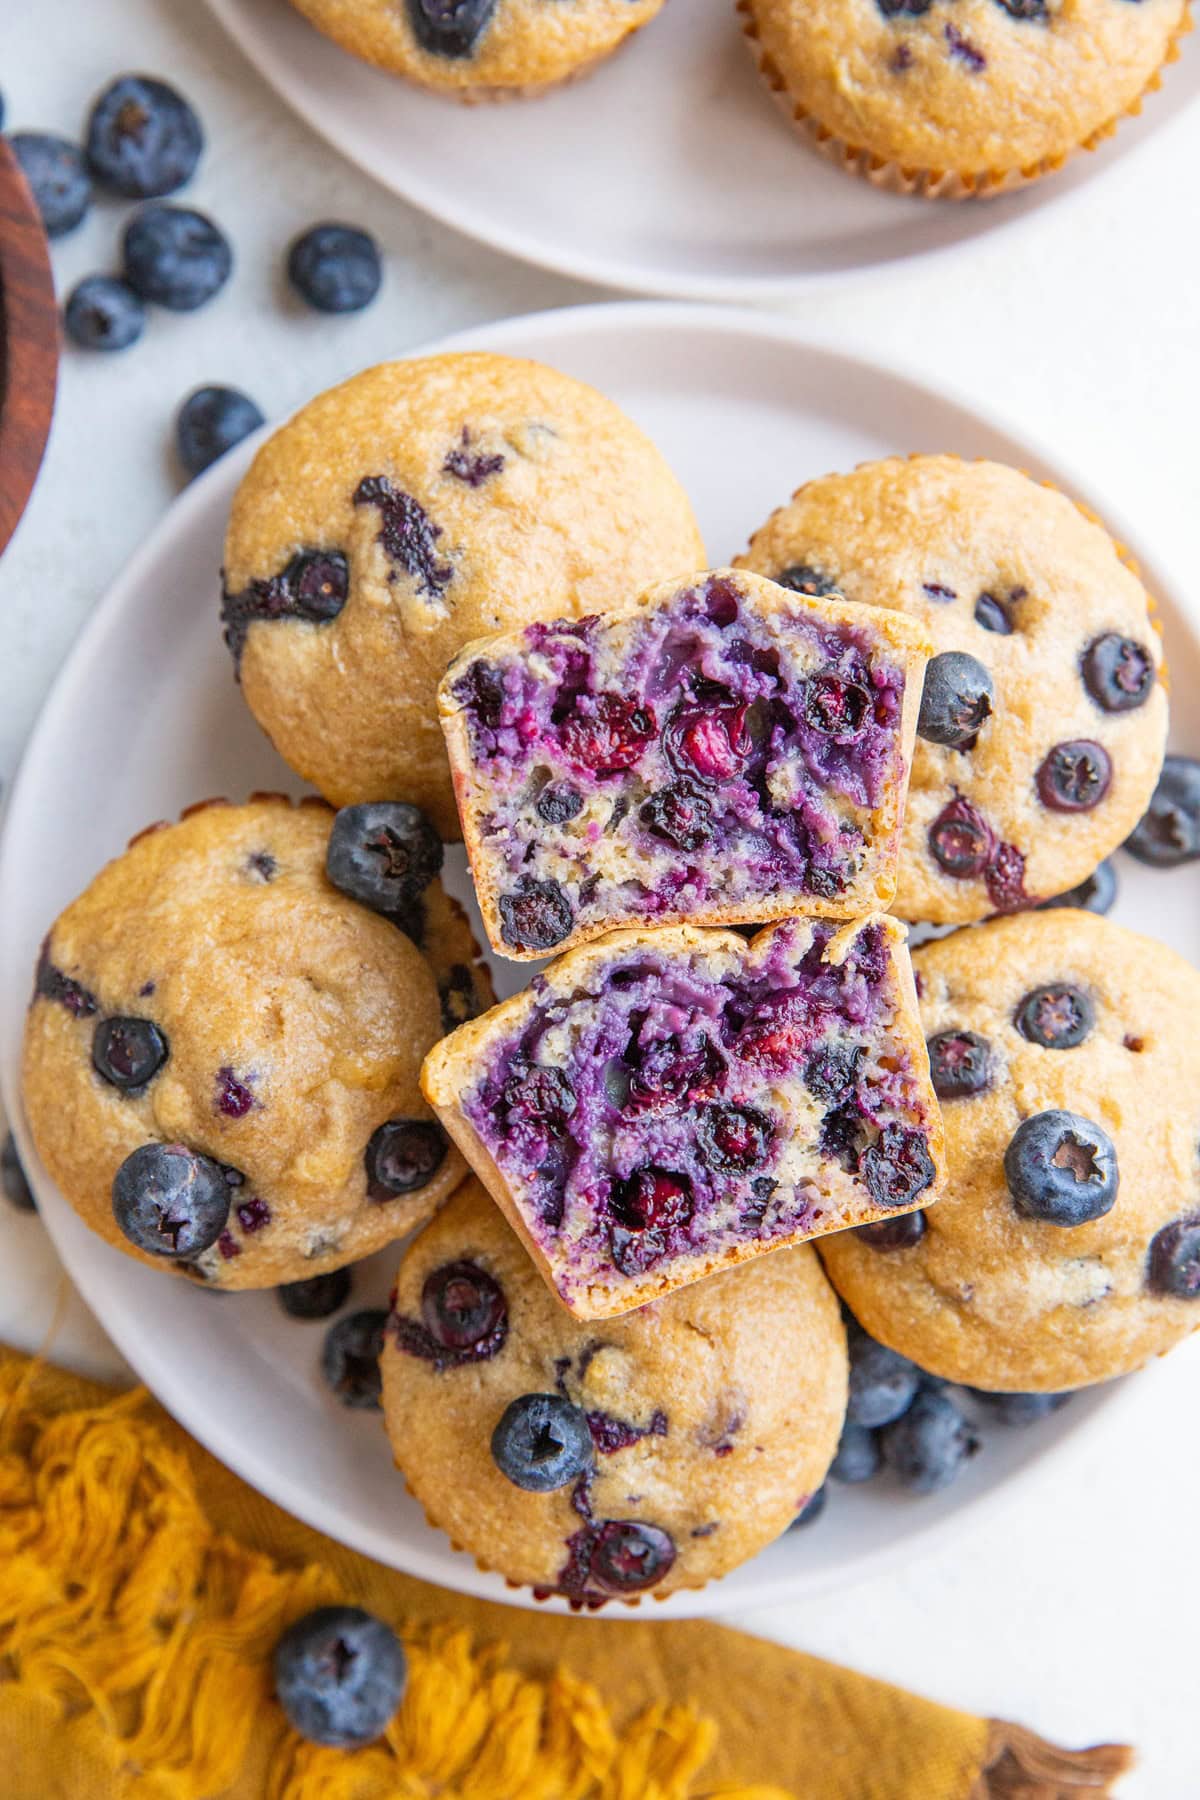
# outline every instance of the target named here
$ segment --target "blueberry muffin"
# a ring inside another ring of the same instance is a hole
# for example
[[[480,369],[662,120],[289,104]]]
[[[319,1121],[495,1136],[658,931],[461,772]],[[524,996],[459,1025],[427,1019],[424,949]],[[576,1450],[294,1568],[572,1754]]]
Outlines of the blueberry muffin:
[[[470,1179],[403,1257],[381,1358],[385,1420],[398,1466],[430,1520],[479,1563],[544,1597],[557,1593],[586,1608],[699,1586],[729,1571],[778,1537],[822,1483],[838,1442],[847,1396],[847,1345],[837,1303],[810,1248],[801,1246],[717,1276],[597,1329],[580,1324],[558,1305],[480,1184]]]
[[[326,35],[355,56],[428,89],[468,102],[533,94],[587,72],[660,12],[665,0],[291,0],[298,10]]]
[[[902,927],[875,916],[843,925],[823,920],[791,919],[754,937],[687,927],[619,932],[561,956],[523,992],[442,1041],[425,1061],[423,1090],[566,1306],[581,1319],[615,1316],[731,1265],[844,1226],[895,1217],[937,1197],[942,1157],[941,1121],[931,1088]]]
[[[907,807],[895,910],[907,919],[956,924],[1030,906],[1078,885],[1129,834],[1150,801],[1162,762],[1168,721],[1161,650],[1149,599],[1132,565],[1098,523],[1064,495],[1000,464],[942,456],[888,459],[810,482],[767,521],[738,562],[804,592],[839,589],[848,599],[903,611],[921,621],[937,651],[927,669]]]
[[[440,685],[439,703],[465,838],[486,928],[496,951],[518,959],[570,947],[624,924],[764,922],[800,912],[846,916],[889,905],[894,895],[902,816],[928,643],[915,621],[790,592],[753,575],[726,570],[656,587],[637,604],[599,617],[534,626],[466,646]]]
[[[25,1037],[22,1093],[40,1157],[67,1199],[96,1233],[137,1259],[228,1289],[260,1288],[311,1277],[359,1259],[421,1224],[461,1181],[465,1166],[419,1095],[420,1061],[444,1028],[438,975],[403,930],[332,887],[324,872],[332,822],[328,807],[265,796],[238,807],[212,801],[137,838],[55,922],[42,949]],[[428,902],[438,936],[462,968],[475,968],[452,909],[434,890]]]
[[[394,363],[368,370],[311,402],[263,446],[237,491],[225,545],[223,623],[245,698],[283,757],[335,804],[402,799],[422,806],[445,838],[459,829],[436,706],[436,686],[453,655],[472,638],[546,619],[601,612],[657,581],[704,565],[703,547],[687,498],[656,449],[617,406],[583,384],[534,362],[472,352]]]
[[[843,167],[895,191],[953,198],[982,197],[1006,191],[1053,171],[1078,149],[1094,149],[1160,82],[1160,69],[1178,56],[1178,40],[1190,26],[1186,0],[931,0],[738,0],[745,30],[767,85],[811,141]]]
[[[1200,1087],[1192,1049],[1200,1006],[1200,972],[1167,948],[1082,910],[1061,909],[996,921],[924,946],[913,954],[935,1088],[941,1099],[946,1133],[946,1189],[935,1210],[821,1241],[827,1272],[871,1335],[943,1378],[986,1390],[1056,1392],[1118,1376],[1165,1351],[1200,1325]]]

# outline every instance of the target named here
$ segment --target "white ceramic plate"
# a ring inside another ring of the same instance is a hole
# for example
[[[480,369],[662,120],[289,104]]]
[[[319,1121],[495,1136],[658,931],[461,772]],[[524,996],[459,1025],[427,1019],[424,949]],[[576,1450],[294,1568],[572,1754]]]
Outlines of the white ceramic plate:
[[[207,0],[212,10],[254,65],[308,124],[385,186],[469,236],[560,273],[645,293],[722,300],[780,297],[956,246],[1064,198],[1187,104],[1200,88],[1200,59],[1187,53],[1137,121],[1128,121],[1099,153],[1077,157],[1064,172],[1014,195],[980,204],[933,203],[882,194],[827,164],[802,143],[769,96],[745,47],[732,0],[670,0],[663,13],[587,79],[531,100],[469,108],[417,89],[355,59],[321,36],[286,0]]]
[[[377,1417],[343,1411],[323,1387],[317,1366],[323,1326],[286,1320],[271,1294],[211,1297],[134,1263],[89,1234],[49,1182],[20,1123],[18,1056],[34,958],[50,921],[134,832],[202,797],[295,785],[243,707],[217,627],[217,578],[227,506],[253,446],[234,452],[179,500],[92,617],[46,703],[9,800],[0,847],[0,1084],[49,1228],[71,1274],[120,1350],[176,1417],[244,1478],[305,1520],[380,1560],[450,1587],[526,1604],[427,1527],[396,1473]],[[1111,513],[1100,496],[992,422],[892,371],[811,345],[788,326],[710,309],[633,304],[555,312],[472,331],[439,348],[485,348],[541,358],[612,393],[658,441],[692,494],[714,562],[731,558],[770,509],[804,478],[893,451],[938,450],[998,457],[1054,479]],[[1118,1403],[1148,1377],[1075,1399],[1065,1413],[1024,1434],[991,1430],[982,1453],[953,1490],[918,1501],[882,1484],[839,1490],[820,1525],[789,1536],[709,1590],[663,1602],[665,1614],[712,1613],[777,1601],[858,1577],[976,1505]],[[1125,859],[1120,915],[1200,957],[1200,869],[1153,875]],[[1181,743],[1200,742],[1200,646],[1164,574],[1145,558],[1149,580],[1163,602]],[[359,1270],[354,1304],[383,1303],[397,1262],[391,1251]],[[516,965],[500,967],[505,992],[525,979]],[[467,894],[459,851],[454,886]]]

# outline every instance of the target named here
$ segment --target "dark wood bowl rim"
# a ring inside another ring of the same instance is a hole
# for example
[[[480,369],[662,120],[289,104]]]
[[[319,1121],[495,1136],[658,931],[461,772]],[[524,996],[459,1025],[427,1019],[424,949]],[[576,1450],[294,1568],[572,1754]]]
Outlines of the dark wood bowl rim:
[[[59,347],[57,309],[47,241],[32,197],[9,146],[0,138],[0,553],[5,548],[23,513],[40,467],[54,409]]]

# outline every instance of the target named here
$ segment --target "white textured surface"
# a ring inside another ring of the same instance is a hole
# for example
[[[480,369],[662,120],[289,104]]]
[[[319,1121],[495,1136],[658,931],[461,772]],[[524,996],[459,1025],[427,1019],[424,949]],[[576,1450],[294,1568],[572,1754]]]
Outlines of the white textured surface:
[[[0,572],[0,772],[10,773],[46,687],[86,613],[168,502],[177,482],[168,451],[168,421],[177,398],[203,379],[239,382],[278,416],[339,375],[453,327],[509,312],[593,297],[590,292],[472,247],[368,184],[292,119],[188,0],[46,0],[0,8],[0,66],[11,122],[75,131],[89,95],[114,71],[137,66],[174,76],[203,110],[211,145],[194,195],[230,228],[240,260],[234,282],[217,303],[193,319],[157,315],[141,347],[112,363],[68,355],[47,470]],[[988,1524],[920,1557],[909,1570],[811,1602],[802,1613],[757,1613],[743,1623],[961,1705],[1020,1718],[1068,1742],[1120,1734],[1141,1744],[1144,1760],[1126,1795],[1181,1800],[1200,1791],[1187,1592],[1200,1465],[1194,1422],[1200,1351],[1180,1351],[1146,1387],[1146,1405],[1119,1411],[1119,1433],[1091,1435],[1073,1460],[1055,1463],[1053,1483],[1030,1480]],[[1200,112],[1180,115],[1065,206],[975,246],[972,257],[905,269],[886,284],[840,288],[805,303],[804,318],[821,336],[902,356],[933,381],[942,378],[1005,410],[1113,493],[1167,562],[1189,570],[1200,552],[1195,431],[1200,375],[1195,297],[1200,269],[1200,217],[1192,170],[1200,144]],[[374,229],[390,255],[385,296],[367,315],[341,322],[297,315],[280,293],[279,253],[293,230],[319,216],[348,216]],[[55,1307],[56,1268],[35,1221],[7,1219],[0,1271],[0,1332],[29,1344],[39,1340]],[[111,262],[120,213],[103,203],[83,231],[55,251],[60,282]],[[78,1302],[72,1302],[60,1352],[102,1369],[106,1353]],[[47,821],[46,855],[71,820]]]

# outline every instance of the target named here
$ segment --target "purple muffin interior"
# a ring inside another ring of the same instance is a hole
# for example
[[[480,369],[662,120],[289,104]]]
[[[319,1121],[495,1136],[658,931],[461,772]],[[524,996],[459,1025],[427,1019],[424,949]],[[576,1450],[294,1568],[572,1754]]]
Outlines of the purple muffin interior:
[[[880,643],[869,626],[832,622],[787,595],[771,610],[746,580],[721,573],[631,615],[532,625],[511,652],[472,659],[459,673],[450,691],[465,715],[471,762],[470,798],[484,856],[496,865],[504,939],[515,948],[549,949],[580,923],[692,914],[705,906],[740,906],[785,895],[798,911],[806,897],[835,900],[858,878],[871,845],[872,816],[899,780],[904,672],[890,646]]]
[[[821,960],[837,925],[788,921],[741,954],[721,940],[686,952],[651,944],[625,945],[594,963],[584,983],[565,996],[536,977],[533,1009],[520,1028],[490,1043],[478,1081],[461,1096],[462,1109],[507,1180],[533,1239],[549,1260],[564,1298],[594,1287],[617,1287],[681,1259],[715,1259],[752,1241],[765,1247],[908,1205],[933,1181],[922,1079],[895,1030],[899,994],[889,946],[878,923],[861,928],[840,963]]]

